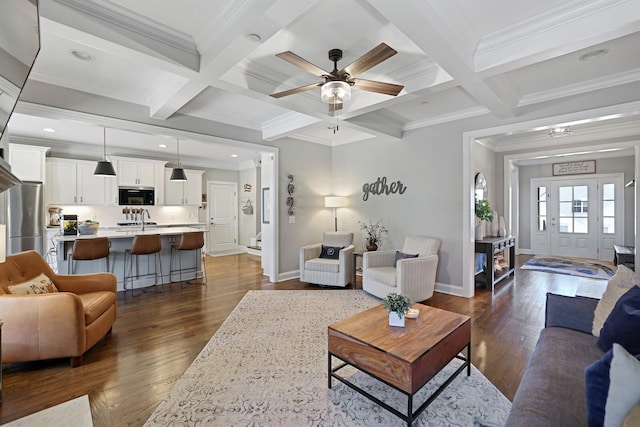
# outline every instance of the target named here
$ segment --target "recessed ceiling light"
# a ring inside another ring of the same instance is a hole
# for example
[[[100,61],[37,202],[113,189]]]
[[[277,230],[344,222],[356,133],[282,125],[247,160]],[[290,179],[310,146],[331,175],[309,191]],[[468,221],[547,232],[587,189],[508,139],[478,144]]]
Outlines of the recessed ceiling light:
[[[71,55],[80,60],[87,61],[95,61],[97,58],[93,55],[85,51],[74,49],[73,49],[69,51]]]
[[[597,49],[599,50],[594,50],[586,53],[580,56],[579,59],[581,61],[588,61],[598,59],[606,55],[609,51],[608,49]]]
[[[548,134],[551,137],[561,137],[568,136],[573,134],[573,131],[568,126],[566,127],[558,127],[552,128]]]
[[[55,133],[56,131],[56,129],[52,128],[48,128],[49,127],[41,129],[45,132],[51,133]]]
[[[159,144],[158,147],[161,148],[167,148],[167,145],[165,144]]]
[[[261,36],[255,33],[250,33],[252,34],[248,34],[247,37],[248,39],[255,42],[259,42],[262,40]]]
[[[232,159],[233,158],[237,158],[239,156],[236,154],[231,154]]]

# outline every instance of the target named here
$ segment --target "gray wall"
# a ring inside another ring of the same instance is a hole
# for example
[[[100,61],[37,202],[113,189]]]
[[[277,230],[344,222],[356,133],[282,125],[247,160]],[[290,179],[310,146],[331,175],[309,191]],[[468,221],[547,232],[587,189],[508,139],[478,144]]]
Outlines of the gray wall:
[[[390,231],[382,246],[383,250],[401,248],[405,237],[409,235],[421,235],[435,237],[442,240],[438,270],[436,280],[442,283],[462,287],[462,201],[462,131],[459,124],[451,123],[408,132],[404,134],[402,141],[369,140],[333,147],[332,157],[335,195],[350,195],[351,207],[339,209],[340,228],[355,231],[357,247],[362,248],[363,233],[359,230],[358,221],[381,221]],[[371,195],[367,201],[363,201],[363,184],[375,182],[378,177],[386,177],[388,182],[401,181],[406,187],[405,194]]]
[[[520,249],[531,249],[531,243],[530,239],[531,205],[530,181],[535,178],[539,178],[552,177],[552,164],[540,164],[542,165],[522,166],[519,169],[520,176],[518,185],[520,194],[519,212],[520,214],[519,222],[520,232],[518,245]],[[598,159],[596,169],[598,174],[615,173],[624,173],[624,183],[626,183],[634,178],[634,157],[632,155],[624,157]],[[630,188],[624,189],[625,219],[625,232],[624,239],[626,245],[634,246],[634,191]]]
[[[331,147],[288,138],[283,138],[272,145],[279,147],[278,185],[280,190],[278,195],[279,223],[279,271],[281,275],[296,275],[299,268],[299,251],[301,246],[321,242],[323,232],[333,230],[333,211],[324,207],[324,196],[332,194],[332,168]],[[289,181],[286,176],[291,173],[294,177],[294,185],[295,223],[291,223],[287,211],[286,199],[288,195],[286,188]],[[339,212],[340,224],[342,224],[342,212]]]

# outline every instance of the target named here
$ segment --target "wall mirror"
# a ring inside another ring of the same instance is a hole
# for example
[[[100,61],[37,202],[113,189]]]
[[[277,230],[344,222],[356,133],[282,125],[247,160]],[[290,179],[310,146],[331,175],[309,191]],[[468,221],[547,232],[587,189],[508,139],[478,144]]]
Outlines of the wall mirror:
[[[39,25],[37,0],[0,0],[0,137],[4,131],[11,114],[14,109],[21,91],[26,81],[40,48]]]
[[[488,199],[488,191],[487,182],[485,177],[483,173],[477,173],[475,179],[475,199],[478,200]]]

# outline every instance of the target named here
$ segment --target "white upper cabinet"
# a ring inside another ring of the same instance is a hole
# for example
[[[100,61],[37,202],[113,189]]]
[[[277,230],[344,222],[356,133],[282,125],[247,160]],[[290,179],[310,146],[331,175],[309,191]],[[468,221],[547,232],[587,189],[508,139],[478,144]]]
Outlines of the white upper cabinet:
[[[46,182],[45,159],[46,152],[51,148],[45,147],[9,143],[9,162],[13,174],[23,181],[37,181]]]
[[[185,169],[185,173],[187,177],[187,182],[173,181],[169,180],[173,169],[165,169],[165,205],[185,205],[202,206],[202,176],[205,171],[191,170]]]
[[[46,170],[45,199],[47,204],[64,205],[104,205],[105,203],[107,184],[111,185],[112,178],[99,177],[94,175],[96,162],[53,158],[49,158],[46,162]]]
[[[155,187],[155,162],[148,162],[132,160],[118,159],[118,167],[117,178],[119,186],[130,186]]]

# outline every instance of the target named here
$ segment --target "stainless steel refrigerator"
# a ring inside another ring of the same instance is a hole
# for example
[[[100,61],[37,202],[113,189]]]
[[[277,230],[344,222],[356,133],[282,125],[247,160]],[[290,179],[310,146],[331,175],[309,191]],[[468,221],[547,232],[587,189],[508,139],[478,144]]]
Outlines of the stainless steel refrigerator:
[[[12,254],[23,251],[33,249],[43,254],[44,235],[45,223],[43,186],[41,182],[35,182],[25,181],[21,184],[13,187],[8,190],[7,210],[7,253]]]

